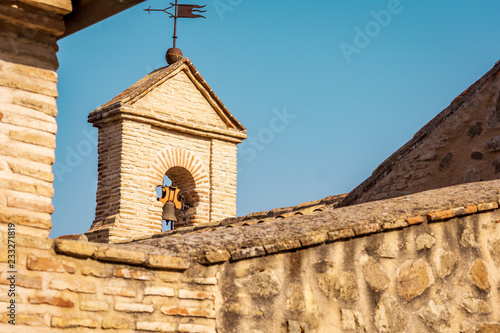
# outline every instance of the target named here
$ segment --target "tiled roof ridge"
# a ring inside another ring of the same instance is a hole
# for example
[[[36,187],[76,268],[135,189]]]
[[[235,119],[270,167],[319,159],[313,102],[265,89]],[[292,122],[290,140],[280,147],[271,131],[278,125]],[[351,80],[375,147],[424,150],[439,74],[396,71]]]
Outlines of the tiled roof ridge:
[[[498,209],[500,194],[500,179],[452,186],[418,193],[406,196],[360,204],[342,208],[332,209],[312,215],[294,216],[266,223],[235,228],[220,226],[191,233],[174,235],[170,237],[154,238],[122,244],[123,248],[153,254],[161,254],[193,260],[203,264],[212,264],[251,258],[304,248],[351,238],[371,235],[376,233],[405,228],[424,223],[444,222],[454,218]]]
[[[495,63],[492,69],[475,82],[452,101],[449,106],[432,119],[417,132],[414,135],[409,141],[392,154],[377,167],[370,176],[349,193],[342,202],[339,203],[338,207],[344,207],[353,204],[362,194],[372,187],[382,178],[391,171],[394,165],[403,157],[410,153],[414,148],[418,147],[422,140],[426,138],[429,134],[445,120],[454,113],[478,91],[484,87],[492,78],[500,74],[500,60]]]

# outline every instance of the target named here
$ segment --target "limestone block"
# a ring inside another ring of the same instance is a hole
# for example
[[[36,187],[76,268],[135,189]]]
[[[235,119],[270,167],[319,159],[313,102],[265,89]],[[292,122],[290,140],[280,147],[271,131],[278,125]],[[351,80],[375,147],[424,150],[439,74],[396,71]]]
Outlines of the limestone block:
[[[84,311],[99,312],[104,311],[108,311],[109,309],[109,303],[105,301],[91,300],[85,300],[80,302],[80,310]]]
[[[229,250],[231,257],[232,260],[238,260],[262,256],[266,254],[266,252],[263,246],[259,245],[255,246],[241,248],[238,248]]]
[[[28,97],[14,97],[12,104],[25,107],[29,109],[35,110],[56,118],[57,112],[57,108],[55,104],[47,103],[47,102]]]
[[[434,237],[426,233],[419,235],[416,239],[416,245],[418,250],[420,251],[426,249],[430,249],[435,244],[436,240]]]
[[[81,271],[82,275],[88,276],[92,276],[102,278],[107,278],[113,276],[114,272],[114,269],[109,265],[107,265],[101,264],[94,260],[90,259],[88,259],[81,267]],[[89,251],[88,250],[87,254],[91,252]]]
[[[67,307],[69,308],[74,307],[74,303],[71,300],[60,297],[54,296],[33,295],[35,296],[32,296],[28,297],[28,303],[33,304],[42,304],[51,305],[59,307]]]
[[[347,309],[341,309],[341,313],[342,329],[347,330],[357,330],[362,329],[364,328],[364,324],[363,320],[362,315],[359,311]]]
[[[429,264],[423,259],[419,259],[415,261],[407,261],[398,269],[398,295],[408,301],[420,295],[430,286],[434,283],[434,278]]]
[[[380,257],[385,258],[392,258],[390,259],[396,258],[397,254],[398,254],[399,250],[398,244],[395,242],[384,242],[379,248],[377,252],[378,253]]]
[[[475,298],[470,294],[466,294],[463,298],[460,304],[461,305],[463,309],[472,314],[487,314],[491,312],[489,306],[484,300]]]
[[[160,268],[175,269],[184,270],[188,268],[187,264],[186,264],[182,258],[162,255],[148,255],[148,258],[146,266],[151,267]]]
[[[220,250],[206,252],[200,260],[202,263],[206,263],[210,264],[222,262],[229,260],[231,257],[231,255],[227,250],[223,249],[218,249]]]
[[[42,239],[37,237],[33,237],[25,235],[19,234],[20,235],[16,235],[16,244],[17,246],[21,246],[29,248],[35,248],[47,250],[51,248],[52,246],[52,241],[48,239]]]
[[[488,269],[486,263],[482,260],[478,258],[473,263],[469,272],[469,277],[472,283],[478,288],[483,291],[488,292],[490,289],[490,284],[488,278]]]
[[[475,235],[473,229],[469,227],[466,227],[463,232],[461,236],[460,243],[462,246],[466,248],[471,247],[475,248],[479,247],[479,245],[476,241]]]
[[[73,280],[53,279],[49,285],[49,289],[58,290],[67,290],[80,293],[85,293],[92,294],[96,293],[96,286],[94,283],[85,281],[72,279]]]
[[[484,211],[497,209],[499,207],[498,202],[490,202],[488,203],[481,203],[477,205],[478,209],[479,212]]]
[[[144,293],[145,296],[163,296],[172,297],[176,294],[173,288],[158,286],[149,286],[145,288]]]
[[[450,274],[455,269],[456,265],[457,257],[455,253],[453,252],[441,249],[436,250],[435,265],[437,274],[439,278],[444,278]]]
[[[215,298],[215,293],[203,291],[201,290],[195,290],[179,289],[178,293],[178,297],[184,299],[209,299],[214,300]]]
[[[379,263],[375,261],[372,257],[369,257],[367,261],[363,264],[362,268],[365,279],[369,286],[373,291],[378,292],[383,290],[388,287],[390,281],[386,274]]]
[[[180,316],[195,317],[212,318],[216,318],[216,311],[212,309],[206,309],[189,307],[167,306],[161,306],[161,312],[165,315]]]
[[[106,295],[112,295],[126,297],[132,297],[132,298],[136,297],[136,294],[135,289],[130,288],[126,287],[119,287],[109,286],[104,288],[103,293]]]
[[[26,267],[30,270],[53,272],[62,273],[67,272],[72,274],[76,272],[76,265],[70,262],[52,257],[39,257],[32,255],[28,255]]]
[[[479,325],[477,330],[476,333],[496,333],[500,332],[500,323],[483,323]]]
[[[156,275],[152,272],[147,271],[143,270],[137,270],[125,268],[117,268],[116,271],[115,276],[117,277],[121,277],[126,279],[145,280],[154,280]]]
[[[190,324],[179,324],[179,332],[183,332],[181,333],[187,332],[192,333],[190,332],[205,333],[216,333],[215,325],[215,323],[213,327],[211,326],[202,325]]]
[[[269,244],[264,244],[264,248],[267,254],[269,254],[281,252],[302,247],[300,241],[293,239],[289,239],[291,240],[284,240],[277,242],[276,242]]]
[[[336,230],[334,231],[328,232],[328,240],[332,242],[341,239],[347,239],[351,238],[355,236],[354,231],[353,229],[349,228],[347,229]]]
[[[401,308],[397,302],[392,296],[384,295],[380,300],[377,308],[375,314],[375,324],[377,328],[380,333],[405,333],[408,322],[408,314],[404,311]]]
[[[459,330],[460,333],[468,333],[473,332],[473,323],[467,320],[465,320],[460,323]]]
[[[325,295],[331,298],[337,298],[347,300],[353,300],[358,298],[358,288],[357,281],[355,276],[352,272],[339,270],[334,267],[330,267],[325,273],[318,274],[318,285]]]
[[[15,285],[20,287],[32,289],[42,289],[42,281],[41,277],[37,276],[31,276],[19,273],[17,273],[16,276]],[[6,285],[10,285],[10,281],[8,279],[10,275],[6,272],[3,272],[0,276],[0,284]]]
[[[95,250],[95,246],[93,244],[84,242],[65,240],[56,240],[54,243],[56,252],[65,254],[76,257],[83,258],[87,258],[92,256]]]
[[[36,313],[28,313],[24,312],[22,313],[17,313],[15,322],[16,326],[26,325],[29,326],[46,326],[46,324],[42,314]],[[7,324],[9,320],[11,320],[7,313],[2,313],[4,314],[0,314],[0,323],[2,323]],[[33,329],[29,330],[32,331]]]
[[[138,330],[156,332],[172,332],[176,330],[174,325],[170,323],[162,322],[154,322],[138,321],[136,325],[136,329]]]
[[[266,269],[265,270],[251,274],[249,276],[235,280],[235,285],[242,289],[245,292],[254,297],[267,298],[275,296],[279,294],[282,288],[282,284],[280,280],[273,271]]]
[[[426,326],[430,328],[434,332],[443,333],[448,331],[450,324],[451,316],[448,310],[446,305],[436,305],[434,301],[430,300],[427,306],[424,307],[419,310],[419,315],[422,320]]]
[[[137,326],[135,324],[131,319],[130,321],[130,316],[125,317],[121,316],[119,316],[112,314],[114,315],[107,315],[102,321],[102,328],[105,329],[118,329],[116,330],[125,329],[133,329]]]
[[[305,294],[303,289],[301,285],[297,283],[293,283],[287,287],[287,293],[287,302],[286,300],[287,309],[297,312],[303,312],[306,308]]]
[[[92,319],[80,318],[68,318],[56,317],[52,317],[51,321],[51,325],[52,327],[61,328],[73,328],[78,327],[97,328],[97,323],[96,321]]]
[[[132,303],[116,302],[114,308],[115,311],[125,312],[136,313],[151,313],[155,310],[154,309],[153,305],[151,305],[140,303]]]
[[[100,260],[118,262],[134,264],[142,264],[146,262],[146,254],[136,251],[132,251],[121,248],[109,247],[103,246],[98,248],[94,253],[94,258]]]
[[[495,239],[490,239],[488,242],[488,247],[492,257],[499,265],[500,263],[500,238],[493,238]]]

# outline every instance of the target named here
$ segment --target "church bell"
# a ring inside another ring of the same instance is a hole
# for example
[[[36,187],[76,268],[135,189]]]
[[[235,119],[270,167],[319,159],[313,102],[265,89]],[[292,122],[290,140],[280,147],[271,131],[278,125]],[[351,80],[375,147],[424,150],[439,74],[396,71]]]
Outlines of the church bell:
[[[170,200],[168,203],[167,201],[163,207],[162,218],[163,220],[172,221],[176,222],[177,220],[175,214],[175,206],[174,202],[170,202]]]
[[[177,222],[175,214],[175,209],[183,209],[183,201],[179,200],[180,194],[179,196],[180,189],[174,186],[164,186],[160,185],[162,189],[161,197],[157,199],[163,204],[162,219],[163,220]]]

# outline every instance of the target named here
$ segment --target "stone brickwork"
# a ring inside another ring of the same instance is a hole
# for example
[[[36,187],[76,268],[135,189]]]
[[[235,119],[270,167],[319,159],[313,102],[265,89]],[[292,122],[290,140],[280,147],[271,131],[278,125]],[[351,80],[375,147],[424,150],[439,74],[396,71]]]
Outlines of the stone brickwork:
[[[215,299],[218,298],[214,267],[204,267],[200,265],[190,265],[181,258],[161,255],[149,255],[139,252],[105,246],[98,246],[94,243],[72,241],[22,238],[17,237],[17,270],[15,284],[16,298],[16,310],[15,325],[10,325],[8,290],[12,288],[5,257],[0,257],[0,288],[0,332],[41,332],[56,331],[79,332],[83,331],[122,332],[215,332]],[[2,228],[2,239],[5,244],[7,237],[6,230]]]
[[[55,159],[55,137],[57,129],[55,118],[57,114],[56,98],[57,94],[57,72],[58,64],[56,53],[58,49],[56,38],[64,33],[63,15],[71,12],[71,0],[46,0],[42,1],[30,0],[21,1],[1,1],[0,6],[0,175],[0,224],[15,223],[18,227],[18,233],[44,238],[48,238],[51,226],[53,180],[52,165]]]
[[[500,178],[500,61],[491,70],[453,101],[449,107],[443,111],[415,134],[411,140],[392,155],[377,168],[371,176],[350,193],[340,205],[342,206],[383,199],[459,184]]]
[[[157,200],[155,188],[162,183],[165,175],[172,181],[172,185],[179,187],[186,203],[191,207],[184,213],[177,210],[177,226],[209,223],[236,215],[236,145],[246,137],[246,130],[227,110],[196,70],[188,59],[184,59],[175,64],[155,71],[141,80],[108,103],[90,114],[89,121],[99,128],[98,161],[98,179],[96,218],[91,228],[86,234],[89,240],[103,242],[119,242],[162,232],[162,206]]]

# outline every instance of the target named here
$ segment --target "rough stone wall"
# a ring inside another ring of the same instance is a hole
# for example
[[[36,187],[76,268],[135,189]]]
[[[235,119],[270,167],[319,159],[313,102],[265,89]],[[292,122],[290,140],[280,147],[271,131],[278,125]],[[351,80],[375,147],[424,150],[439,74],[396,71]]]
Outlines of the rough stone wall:
[[[313,247],[228,263],[222,266],[218,274],[223,300],[217,316],[218,332],[329,332],[389,332],[393,333],[450,332],[500,332],[500,213],[497,202],[492,202],[432,213],[407,220],[410,225],[402,229],[356,237],[357,231],[347,230],[336,232],[337,241]],[[292,240],[283,239],[283,244],[291,244]]]
[[[6,252],[2,251],[0,259],[0,332],[46,332],[50,331],[83,332],[215,332],[215,302],[217,291],[214,267],[206,267],[199,265],[187,265],[181,258],[158,255],[148,255],[144,253],[106,246],[98,246],[94,243],[42,239],[37,237],[17,236],[17,263],[14,288],[6,267]],[[15,289],[16,312],[15,326],[8,323],[12,318],[8,308],[11,298],[8,294],[11,288]],[[7,238],[7,232],[1,232],[1,239],[4,244]]]
[[[19,233],[34,235],[48,239],[51,226],[51,215],[53,208],[51,201],[53,194],[53,180],[52,165],[55,159],[55,136],[57,128],[55,118],[57,114],[56,100],[57,94],[57,75],[56,70],[58,66],[56,37],[64,32],[63,16],[71,11],[71,1],[33,0],[29,1],[3,1],[0,5],[0,192],[0,220],[2,229],[7,229],[7,223],[16,223]]]
[[[414,135],[413,139],[393,154],[377,168],[369,178],[352,191],[339,206],[343,206],[415,193],[426,190],[459,184],[500,178],[500,61],[493,69],[453,101],[450,106],[432,120]]]

